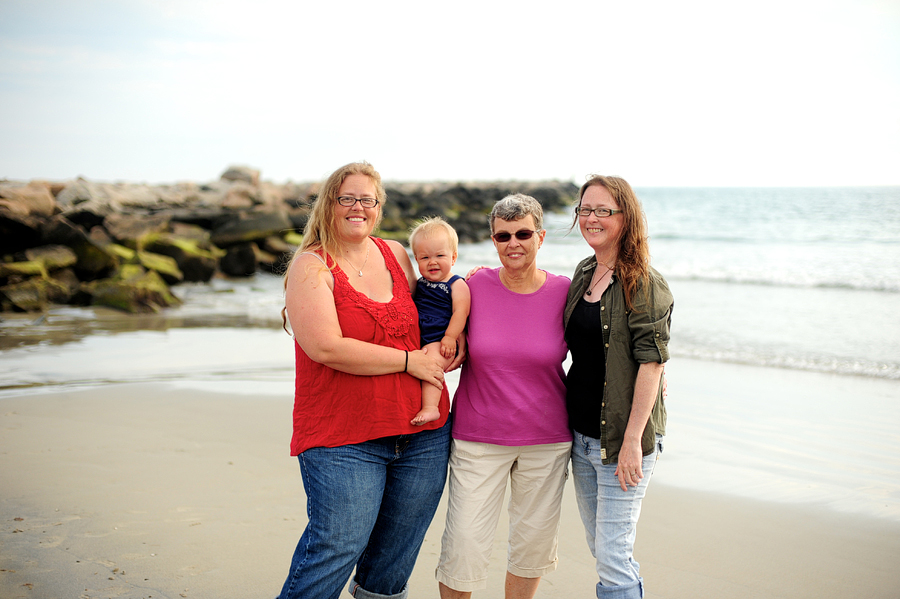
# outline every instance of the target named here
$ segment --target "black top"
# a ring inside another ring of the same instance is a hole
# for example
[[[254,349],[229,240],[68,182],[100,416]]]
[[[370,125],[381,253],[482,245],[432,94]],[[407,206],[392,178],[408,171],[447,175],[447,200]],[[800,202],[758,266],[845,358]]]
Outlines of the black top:
[[[581,434],[599,439],[601,435],[601,412],[606,374],[606,364],[600,314],[601,302],[590,303],[581,298],[576,305],[568,323],[567,332],[568,345],[572,356],[572,364],[567,375],[567,407],[570,427]]]

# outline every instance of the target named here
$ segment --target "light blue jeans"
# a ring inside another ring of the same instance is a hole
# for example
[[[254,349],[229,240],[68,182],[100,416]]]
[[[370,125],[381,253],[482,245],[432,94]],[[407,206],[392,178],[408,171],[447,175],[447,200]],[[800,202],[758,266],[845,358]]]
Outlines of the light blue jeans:
[[[585,528],[587,542],[596,562],[596,569],[599,579],[596,589],[598,599],[639,599],[644,596],[643,580],[639,575],[639,565],[633,558],[633,550],[642,501],[659,455],[662,450],[662,437],[658,435],[653,453],[644,457],[642,463],[643,477],[637,487],[629,487],[627,492],[622,491],[618,478],[615,474],[616,464],[603,465],[600,455],[600,440],[574,432],[572,455],[573,476],[577,502],[581,518]]]
[[[425,535],[440,500],[446,480],[450,446],[450,419],[441,429],[385,438],[333,448],[311,448],[298,456],[307,498],[308,524],[295,550],[290,570],[278,599],[336,599],[355,568],[348,590],[356,599],[406,599],[408,592],[408,581]]]

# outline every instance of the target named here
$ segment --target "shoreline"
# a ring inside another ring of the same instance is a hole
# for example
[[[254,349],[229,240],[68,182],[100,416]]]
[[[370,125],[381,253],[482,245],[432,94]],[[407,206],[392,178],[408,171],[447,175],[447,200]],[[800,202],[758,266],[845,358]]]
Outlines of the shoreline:
[[[279,394],[249,396],[182,385],[139,383],[44,394],[0,398],[0,484],[4,489],[0,503],[4,534],[0,556],[0,597],[140,597],[169,598],[274,597],[278,592],[305,521],[305,500],[296,460],[288,455],[291,401]],[[895,597],[900,578],[893,561],[900,552],[900,522],[838,512],[821,506],[762,501],[676,487],[664,481],[679,470],[675,443],[664,453],[645,500],[636,547],[649,598],[664,599],[711,596],[739,599],[759,597]],[[571,488],[567,484],[561,525],[559,569],[542,580],[537,597],[559,599],[594,593],[595,575]],[[446,495],[426,537],[410,586],[411,597],[437,597],[434,573],[444,521]],[[502,596],[506,531],[503,515],[495,539],[487,590],[478,597]],[[672,376],[686,377],[683,367]]]

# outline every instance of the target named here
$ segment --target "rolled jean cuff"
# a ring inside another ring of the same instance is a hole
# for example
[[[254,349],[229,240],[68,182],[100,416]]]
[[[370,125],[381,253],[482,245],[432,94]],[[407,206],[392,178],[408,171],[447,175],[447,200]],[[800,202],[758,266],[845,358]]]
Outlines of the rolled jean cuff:
[[[375,593],[368,591],[359,585],[354,578],[351,580],[347,590],[351,595],[357,599],[407,599],[409,592],[409,587],[407,583],[400,592],[392,595],[387,595]]]
[[[596,592],[598,599],[641,599],[643,596],[642,579],[640,578],[631,584],[626,585],[606,586],[599,583],[596,586]]]

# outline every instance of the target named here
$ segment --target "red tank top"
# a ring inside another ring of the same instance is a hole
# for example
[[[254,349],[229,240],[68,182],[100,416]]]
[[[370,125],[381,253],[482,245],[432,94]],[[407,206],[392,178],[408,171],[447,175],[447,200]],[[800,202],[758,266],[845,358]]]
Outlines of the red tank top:
[[[291,455],[295,456],[312,447],[333,447],[361,442],[388,436],[414,433],[439,428],[445,424],[449,411],[449,394],[445,386],[439,405],[441,419],[421,426],[414,426],[409,423],[421,407],[421,381],[406,373],[366,376],[354,375],[338,371],[311,360],[299,345],[295,342],[295,393]],[[387,303],[375,302],[352,287],[343,271],[327,256],[334,279],[334,300],[343,335],[371,343],[406,350],[420,349],[418,317],[405,273],[391,250],[383,240],[372,237],[382,254],[393,281],[393,298]]]

